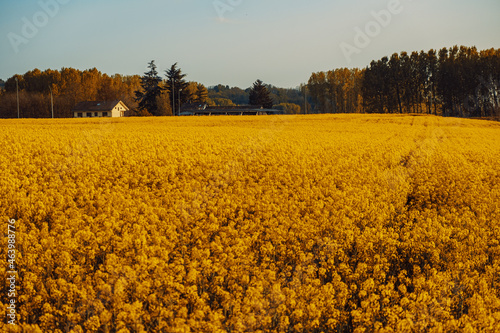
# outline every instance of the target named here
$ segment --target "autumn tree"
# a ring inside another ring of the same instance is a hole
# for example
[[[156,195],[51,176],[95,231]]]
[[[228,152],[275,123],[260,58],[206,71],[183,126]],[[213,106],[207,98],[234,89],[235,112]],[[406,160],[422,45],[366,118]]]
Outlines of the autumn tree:
[[[320,113],[332,112],[335,113],[354,113],[361,112],[361,84],[363,71],[356,69],[342,68],[325,72],[312,73],[307,86],[309,94],[312,100],[315,112]]]
[[[130,76],[126,76],[118,74],[110,76],[104,74],[100,84],[100,88],[97,100],[122,100],[129,108],[134,109],[136,104],[135,97],[135,91],[140,89],[141,85],[141,77],[137,75]],[[109,79],[106,81],[103,79],[107,77]]]
[[[273,107],[273,101],[270,96],[270,92],[261,80],[257,80],[253,85],[249,95],[249,105],[261,106],[268,109]]]
[[[224,98],[214,98],[208,100],[208,104],[211,106],[236,106],[236,104],[232,102],[232,100]]]
[[[215,86],[208,88],[208,97],[211,99],[218,99],[218,98],[231,100],[235,105],[240,105],[247,104],[249,99],[249,95],[250,87],[246,90],[236,87],[230,87],[226,85],[219,84]]]
[[[164,90],[156,97],[157,111],[157,115],[160,116],[172,116],[173,114],[172,110],[172,106],[168,91]]]
[[[21,117],[30,117],[37,118],[51,116],[50,105],[50,94],[52,93],[54,104],[54,117],[73,117],[72,109],[78,102],[95,100],[100,101],[122,100],[131,110],[136,107],[134,92],[140,88],[141,79],[139,75],[125,76],[117,74],[110,76],[102,73],[95,68],[83,71],[72,68],[63,68],[59,70],[48,69],[43,71],[36,69],[29,71],[22,75],[17,74],[8,79],[5,84],[5,97],[0,103],[0,117],[17,117],[16,82],[17,77],[19,92]]]
[[[141,80],[141,88],[143,89],[135,91],[136,100],[139,104],[138,109],[142,111],[146,110],[155,116],[159,116],[158,111],[157,99],[164,89],[161,85],[162,80],[158,73],[153,59],[148,65],[149,71],[145,73]]]
[[[200,103],[206,103],[208,99],[208,91],[206,87],[202,84],[198,83],[197,86],[196,93],[196,97],[195,102]]]
[[[308,81],[307,90],[310,95],[317,113],[326,113],[331,111],[329,102],[328,101],[328,92],[329,92],[327,80],[327,74],[324,72],[318,72],[312,74]]]
[[[274,109],[282,111],[286,114],[300,114],[301,110],[301,106],[296,104],[290,103],[281,103],[272,107],[274,108]]]

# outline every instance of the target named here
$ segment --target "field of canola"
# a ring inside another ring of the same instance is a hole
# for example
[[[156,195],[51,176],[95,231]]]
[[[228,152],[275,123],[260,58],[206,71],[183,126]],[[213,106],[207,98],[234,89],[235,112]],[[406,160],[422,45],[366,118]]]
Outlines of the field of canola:
[[[429,116],[322,115],[314,116],[224,117],[35,120],[0,120],[0,226],[4,231],[0,243],[0,279],[7,280],[8,219],[16,219],[17,325],[7,325],[7,291],[0,293],[0,331],[34,332],[500,332],[500,123],[485,121],[441,118]]]

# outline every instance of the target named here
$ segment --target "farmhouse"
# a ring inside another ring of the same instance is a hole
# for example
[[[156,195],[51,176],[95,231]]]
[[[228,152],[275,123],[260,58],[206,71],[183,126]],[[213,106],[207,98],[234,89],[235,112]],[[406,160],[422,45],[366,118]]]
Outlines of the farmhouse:
[[[75,118],[90,117],[122,117],[129,116],[130,109],[120,100],[116,100],[114,101],[86,101],[80,102],[73,108],[74,116]]]

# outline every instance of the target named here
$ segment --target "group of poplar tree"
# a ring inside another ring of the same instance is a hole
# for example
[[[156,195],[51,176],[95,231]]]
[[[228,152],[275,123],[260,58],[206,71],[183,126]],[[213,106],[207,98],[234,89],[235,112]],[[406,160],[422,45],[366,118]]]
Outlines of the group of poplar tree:
[[[500,49],[491,49],[478,52],[475,47],[456,47],[444,48],[438,51],[432,50],[426,52],[400,53],[374,61],[365,69],[338,69],[333,71],[313,73],[307,86],[311,96],[311,103],[315,112],[322,113],[420,113],[461,117],[500,117]]]

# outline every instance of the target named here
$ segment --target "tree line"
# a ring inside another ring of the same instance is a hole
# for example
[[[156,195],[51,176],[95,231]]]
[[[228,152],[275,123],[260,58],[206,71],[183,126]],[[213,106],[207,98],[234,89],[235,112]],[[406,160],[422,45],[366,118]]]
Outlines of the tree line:
[[[269,84],[265,84],[258,80],[254,84],[259,82],[265,86],[268,95],[272,102],[272,108],[278,109],[282,109],[288,113],[301,113],[303,108],[300,107],[304,102],[304,98],[303,89],[299,88],[280,88]],[[238,87],[230,87],[226,85],[219,84],[219,85],[208,87],[208,95],[213,104],[213,105],[224,106],[231,106],[251,104],[250,97],[251,91],[256,88],[253,86],[246,89],[242,89]]]
[[[216,106],[227,106],[245,104],[252,104],[273,108],[273,96],[264,83],[258,79],[253,87],[244,91],[244,99],[235,104],[229,99],[212,95],[213,99],[209,97],[209,91],[202,83],[186,81],[186,76],[175,62],[166,72],[163,79],[159,74],[155,62],[151,61],[148,65],[148,71],[142,76],[137,75],[127,76],[116,74],[111,76],[102,73],[95,68],[83,71],[72,68],[63,68],[59,71],[50,69],[43,71],[36,69],[28,72],[23,75],[15,75],[6,81],[0,81],[0,118],[18,118],[18,95],[19,97],[19,116],[23,118],[45,118],[52,117],[52,107],[54,111],[54,117],[73,117],[72,109],[79,101],[102,101],[121,100],[132,110],[132,114],[136,116],[158,116],[179,115],[182,105],[195,103]],[[253,89],[259,92],[252,97]]]
[[[286,113],[418,113],[462,117],[500,117],[500,49],[491,49],[479,51],[474,47],[455,47],[409,53],[403,52],[371,62],[366,68],[345,68],[313,73],[306,84],[292,89],[278,88],[258,80],[248,89],[219,85],[207,88],[202,83],[186,81],[186,76],[175,63],[166,71],[164,77],[160,76],[153,60],[148,65],[148,71],[142,76],[136,75],[128,76],[103,74],[95,68],[83,71],[71,68],[41,71],[36,69],[0,82],[0,118],[17,117],[17,88],[19,92],[19,112],[21,117],[51,117],[51,94],[53,99],[55,117],[72,117],[72,108],[80,101],[93,100],[106,101],[119,99],[132,109],[135,115],[177,115],[186,103],[205,103],[212,106],[231,106],[251,104],[282,110]]]
[[[207,90],[203,85],[196,82],[186,82],[183,78],[185,77],[175,63],[167,72],[167,79],[164,80],[158,77],[159,89],[160,94],[154,94],[155,98],[154,102],[146,101],[141,101],[141,94],[150,95],[148,84],[155,84],[146,75],[142,77],[138,75],[126,76],[116,74],[111,76],[102,73],[95,68],[83,71],[72,68],[63,68],[59,71],[50,69],[43,71],[36,69],[28,72],[23,75],[15,75],[7,80],[4,84],[4,89],[0,89],[0,118],[18,118],[17,99],[19,94],[19,116],[25,118],[46,118],[52,116],[52,104],[54,111],[54,117],[73,117],[72,109],[80,101],[101,101],[122,100],[133,112],[135,116],[148,115],[172,115],[172,109],[177,110],[179,103],[185,103],[190,101],[207,99]],[[172,84],[177,88],[175,98],[170,98],[168,92],[172,90]],[[157,68],[153,61],[154,71]]]
[[[371,62],[365,69],[338,69],[333,71],[313,73],[310,78],[307,87],[312,99],[313,113],[421,113],[448,116],[465,117],[500,117],[500,49],[493,49],[478,51],[475,47],[455,46],[451,48],[444,48],[438,51],[434,50],[408,53],[403,52]]]
[[[71,110],[79,101],[96,100],[108,101],[121,99],[128,105],[135,106],[133,93],[140,85],[140,77],[136,75],[132,76],[125,76],[117,74],[111,76],[102,73],[95,68],[83,71],[72,68],[63,68],[59,71],[50,69],[43,71],[36,69],[28,72],[23,75],[15,75],[6,81],[4,90],[0,92],[0,118],[12,118],[17,117],[17,89],[19,93],[19,109],[20,117],[27,118],[38,118],[51,117],[51,94],[52,94],[54,113],[54,117],[73,117]]]

